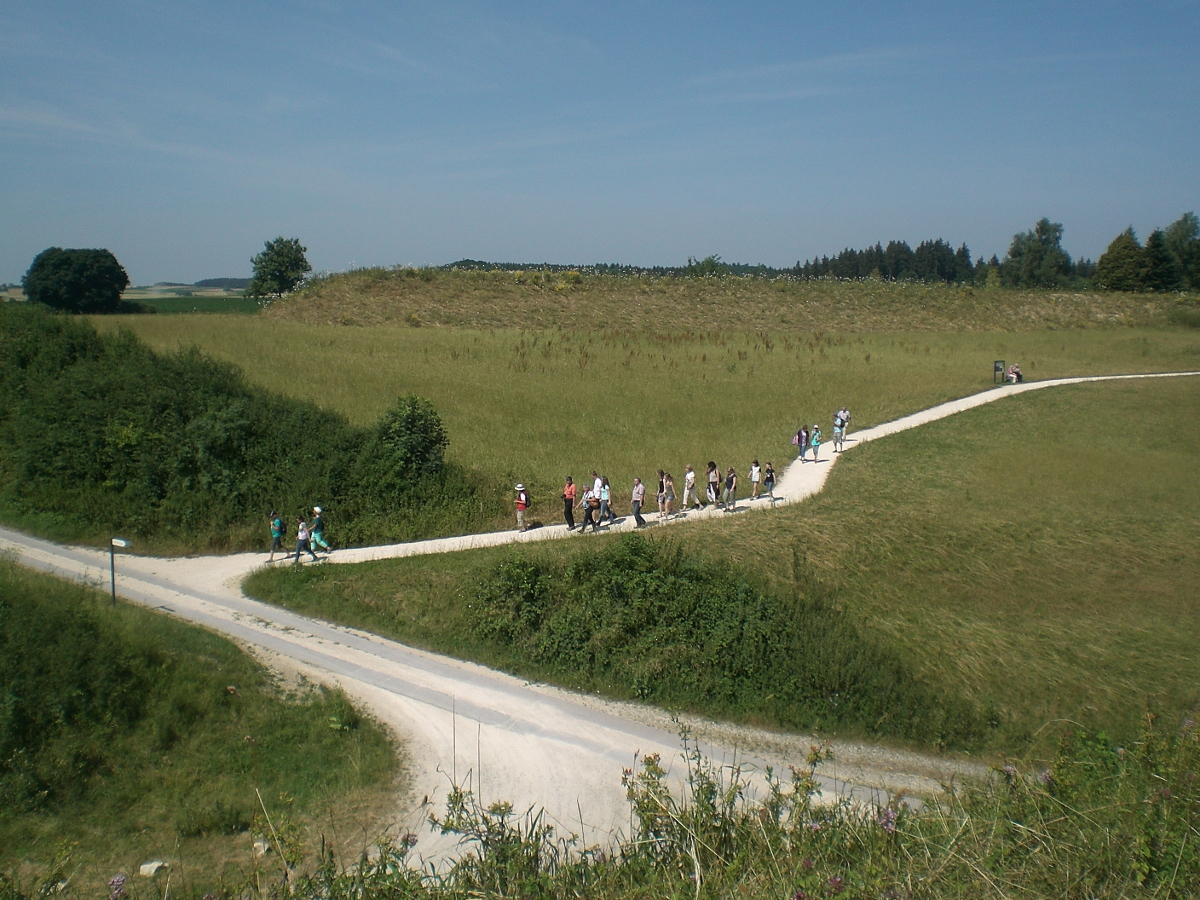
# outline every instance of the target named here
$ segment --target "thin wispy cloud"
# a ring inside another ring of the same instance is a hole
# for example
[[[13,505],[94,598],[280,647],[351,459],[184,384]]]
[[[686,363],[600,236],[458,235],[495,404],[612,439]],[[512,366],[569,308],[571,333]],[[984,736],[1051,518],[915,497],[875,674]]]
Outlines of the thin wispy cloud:
[[[691,79],[688,83],[695,86],[700,86],[748,80],[777,78],[808,73],[859,70],[875,68],[891,63],[919,58],[929,55],[930,47],[915,47],[882,48],[790,61],[735,70],[726,70],[707,74]]]

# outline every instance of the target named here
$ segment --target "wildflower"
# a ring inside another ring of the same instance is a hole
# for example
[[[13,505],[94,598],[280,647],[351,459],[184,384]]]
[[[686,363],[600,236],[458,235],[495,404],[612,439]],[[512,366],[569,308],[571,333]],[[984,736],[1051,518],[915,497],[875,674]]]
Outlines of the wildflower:
[[[1169,787],[1163,787],[1160,792],[1162,799],[1166,801],[1170,801],[1173,795]]]
[[[1017,768],[1011,764],[1004,764],[1002,771],[1006,778],[1006,779],[1011,780],[1017,776]]]
[[[1051,770],[1048,769],[1039,774],[1039,781],[1046,786],[1052,786],[1054,783],[1054,777]]]
[[[804,858],[801,864],[803,869],[807,870],[811,870],[814,864],[812,858]]]
[[[882,829],[889,834],[896,832],[898,813],[896,809],[887,807],[879,811],[878,821]]]
[[[793,895],[792,900],[807,900],[807,893],[801,889],[797,889]]]
[[[128,897],[124,887],[126,880],[126,875],[122,874],[118,874],[109,880],[108,885],[110,889],[109,900],[123,900]]]
[[[839,894],[845,889],[844,878],[840,875],[835,875],[828,878],[829,893],[833,895]]]
[[[811,822],[808,826],[811,831],[815,833],[820,831],[822,826],[820,822]]]

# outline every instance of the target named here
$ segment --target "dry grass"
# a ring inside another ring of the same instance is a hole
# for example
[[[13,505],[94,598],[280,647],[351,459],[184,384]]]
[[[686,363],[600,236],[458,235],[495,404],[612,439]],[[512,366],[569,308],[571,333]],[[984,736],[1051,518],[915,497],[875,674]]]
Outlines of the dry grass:
[[[1166,296],[1095,292],[1018,291],[910,283],[767,280],[747,277],[708,278],[583,276],[576,282],[557,272],[466,272],[431,269],[376,268],[317,278],[309,287],[270,306],[267,317],[322,325],[417,325],[538,330],[556,328],[585,331],[660,332],[760,332],[768,334],[819,332],[1030,331],[1039,329],[1163,325],[1174,299]]]

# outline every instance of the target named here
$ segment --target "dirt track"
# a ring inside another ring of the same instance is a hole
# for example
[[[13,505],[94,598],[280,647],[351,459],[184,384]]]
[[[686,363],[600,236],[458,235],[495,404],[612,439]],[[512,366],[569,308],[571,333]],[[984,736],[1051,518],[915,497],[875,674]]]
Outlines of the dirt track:
[[[315,681],[337,683],[398,734],[413,759],[412,793],[396,816],[399,824],[420,834],[419,851],[429,857],[440,856],[450,845],[423,826],[429,801],[438,812],[451,781],[472,787],[484,801],[511,800],[517,810],[540,806],[563,833],[579,833],[587,843],[604,843],[629,828],[629,812],[620,783],[621,769],[634,766],[639,755],[658,752],[678,776],[683,770],[676,727],[662,711],[583,696],[521,680],[479,666],[422,652],[370,634],[314,620],[245,597],[240,582],[266,558],[263,553],[172,559],[118,556],[117,591],[124,599],[173,614],[231,636],[283,667],[294,667]],[[899,790],[927,795],[952,778],[984,771],[976,764],[849,744],[836,744],[835,761],[819,770],[826,797],[849,796],[870,801]],[[704,752],[719,762],[741,761],[752,768],[802,763],[813,739],[690,720]],[[0,528],[0,547],[28,566],[68,578],[108,586],[108,554],[96,549],[60,546]],[[334,564],[566,537],[565,525],[519,533],[504,532],[334,552]],[[852,434],[847,448],[1015,394],[1060,385],[1123,378],[1180,377],[1191,373],[1063,379],[996,388]],[[776,489],[781,503],[796,503],[820,490],[836,459],[828,443],[820,463],[791,464]],[[763,509],[769,502],[761,499],[749,505]],[[716,510],[691,516],[724,515]],[[632,527],[629,520],[611,530]]]

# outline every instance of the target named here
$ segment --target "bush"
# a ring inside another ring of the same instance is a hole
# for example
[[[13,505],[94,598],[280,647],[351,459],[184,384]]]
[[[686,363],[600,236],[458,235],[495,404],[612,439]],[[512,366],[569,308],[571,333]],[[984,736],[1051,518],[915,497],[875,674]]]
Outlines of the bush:
[[[921,740],[937,745],[970,746],[982,737],[982,717],[965,702],[941,695],[919,681],[907,666],[863,633],[810,579],[794,596],[779,596],[760,589],[735,568],[686,556],[677,545],[657,545],[638,535],[627,535],[595,554],[580,555],[558,566],[513,553],[478,589],[474,627],[476,634],[570,683],[582,678],[621,694],[663,705],[702,709],[710,715],[733,714],[787,727],[847,728],[865,733]]]
[[[118,533],[216,549],[243,545],[250,534],[264,534],[266,515],[273,507],[288,515],[307,512],[316,503],[328,508],[332,527],[361,540],[446,533],[479,513],[472,480],[461,472],[448,472],[441,461],[447,438],[430,403],[415,397],[404,398],[373,432],[355,428],[338,415],[249,386],[237,369],[191,349],[157,355],[128,333],[99,336],[89,323],[52,316],[33,308],[9,304],[0,309],[0,501],[10,518],[65,539]]]

